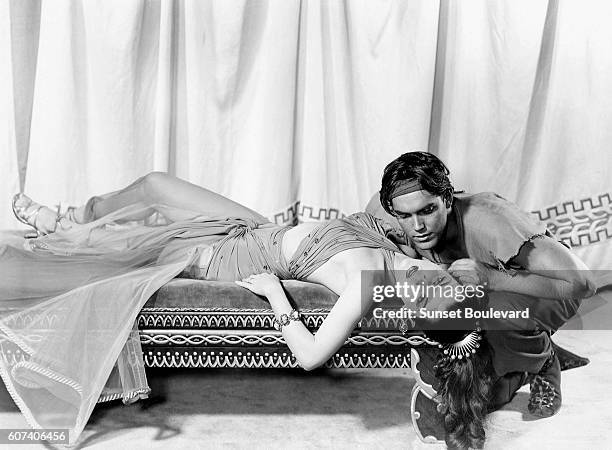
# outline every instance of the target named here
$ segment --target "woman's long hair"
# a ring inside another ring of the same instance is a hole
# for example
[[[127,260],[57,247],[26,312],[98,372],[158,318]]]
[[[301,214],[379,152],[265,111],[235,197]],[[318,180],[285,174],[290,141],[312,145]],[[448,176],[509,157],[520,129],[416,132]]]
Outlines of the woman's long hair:
[[[484,426],[491,399],[492,389],[495,379],[491,357],[491,350],[485,339],[481,339],[478,351],[471,358],[453,359],[441,352],[435,370],[436,376],[440,382],[438,391],[446,432],[445,439],[448,449],[466,449],[470,448],[481,449],[485,441],[485,431]]]

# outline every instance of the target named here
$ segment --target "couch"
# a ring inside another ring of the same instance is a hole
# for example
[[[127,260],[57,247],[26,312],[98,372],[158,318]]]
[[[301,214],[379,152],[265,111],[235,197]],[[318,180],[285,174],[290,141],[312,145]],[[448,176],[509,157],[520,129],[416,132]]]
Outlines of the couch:
[[[273,328],[273,312],[265,300],[233,283],[176,278],[164,286],[146,303],[137,319],[146,367],[185,368],[297,368],[297,363],[279,331]],[[411,368],[416,379],[411,398],[411,418],[418,436],[425,442],[439,442],[443,437],[441,417],[431,409],[436,407],[435,380],[432,373],[421,373],[419,361],[435,358],[439,351],[438,344],[421,333],[411,331],[404,334],[399,331],[399,325],[388,319],[382,323],[371,323],[383,319],[364,318],[341,348],[324,366],[328,368]],[[302,320],[309,329],[317,330],[338,297],[326,287],[311,283],[290,280],[282,282],[288,298],[302,313]]]

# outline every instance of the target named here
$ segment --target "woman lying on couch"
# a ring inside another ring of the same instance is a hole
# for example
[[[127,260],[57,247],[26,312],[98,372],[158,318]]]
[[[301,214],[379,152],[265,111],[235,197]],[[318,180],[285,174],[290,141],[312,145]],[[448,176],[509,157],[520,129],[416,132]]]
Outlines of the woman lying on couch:
[[[71,443],[79,437],[101,393],[122,392],[124,400],[146,395],[148,391],[137,333],[133,328],[135,318],[148,298],[164,284],[187,269],[195,278],[232,281],[268,299],[276,317],[276,324],[299,364],[307,371],[323,364],[340,348],[371,305],[372,300],[361,296],[361,272],[365,270],[403,270],[408,282],[459,285],[455,279],[429,261],[413,259],[402,254],[396,245],[387,239],[381,223],[366,213],[321,223],[306,223],[291,227],[276,226],[257,213],[218,194],[163,173],[150,173],[122,190],[91,198],[86,204],[61,215],[19,193],[12,201],[16,217],[36,230],[39,237],[24,242],[25,249],[7,245],[0,246],[0,354],[0,373],[11,395],[33,428],[69,428]],[[296,279],[322,284],[340,296],[315,335],[307,329],[285,295],[280,279]],[[487,408],[487,385],[471,386],[473,381],[463,376],[459,388],[443,394],[442,405],[456,404],[456,396],[470,397],[472,411],[455,425],[467,433],[484,432],[482,425]],[[453,299],[427,298],[429,308],[443,310],[459,307]],[[488,370],[488,349],[483,344],[474,370]],[[14,356],[20,352],[28,355],[23,361]]]

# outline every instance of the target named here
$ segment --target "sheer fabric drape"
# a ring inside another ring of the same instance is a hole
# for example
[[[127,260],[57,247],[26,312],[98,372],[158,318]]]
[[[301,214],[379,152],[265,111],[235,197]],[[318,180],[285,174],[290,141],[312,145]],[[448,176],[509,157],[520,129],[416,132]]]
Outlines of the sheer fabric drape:
[[[125,403],[147,396],[148,390],[138,332],[134,324],[140,310],[153,293],[192,263],[215,242],[233,232],[240,233],[241,219],[223,219],[195,216],[191,220],[171,223],[158,220],[154,226],[123,220],[144,209],[143,205],[132,205],[82,227],[27,241],[2,242],[0,251],[0,374],[11,396],[33,428],[69,428],[71,443],[76,441],[97,402],[121,398]]]

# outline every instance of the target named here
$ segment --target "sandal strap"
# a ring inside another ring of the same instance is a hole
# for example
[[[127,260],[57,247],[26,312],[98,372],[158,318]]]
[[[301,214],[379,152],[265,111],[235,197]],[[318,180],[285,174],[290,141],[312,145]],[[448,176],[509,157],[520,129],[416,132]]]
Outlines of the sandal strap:
[[[22,216],[27,223],[36,228],[36,216],[37,218],[39,212],[43,207],[45,205],[38,205],[34,210],[28,213],[27,210],[29,208],[24,208],[23,212],[23,216]]]
[[[77,223],[78,223],[75,217],[75,212],[77,208],[78,207],[72,206],[68,206],[62,213],[62,206],[60,201],[57,206],[56,222],[59,223],[62,219],[66,219],[72,222]]]

